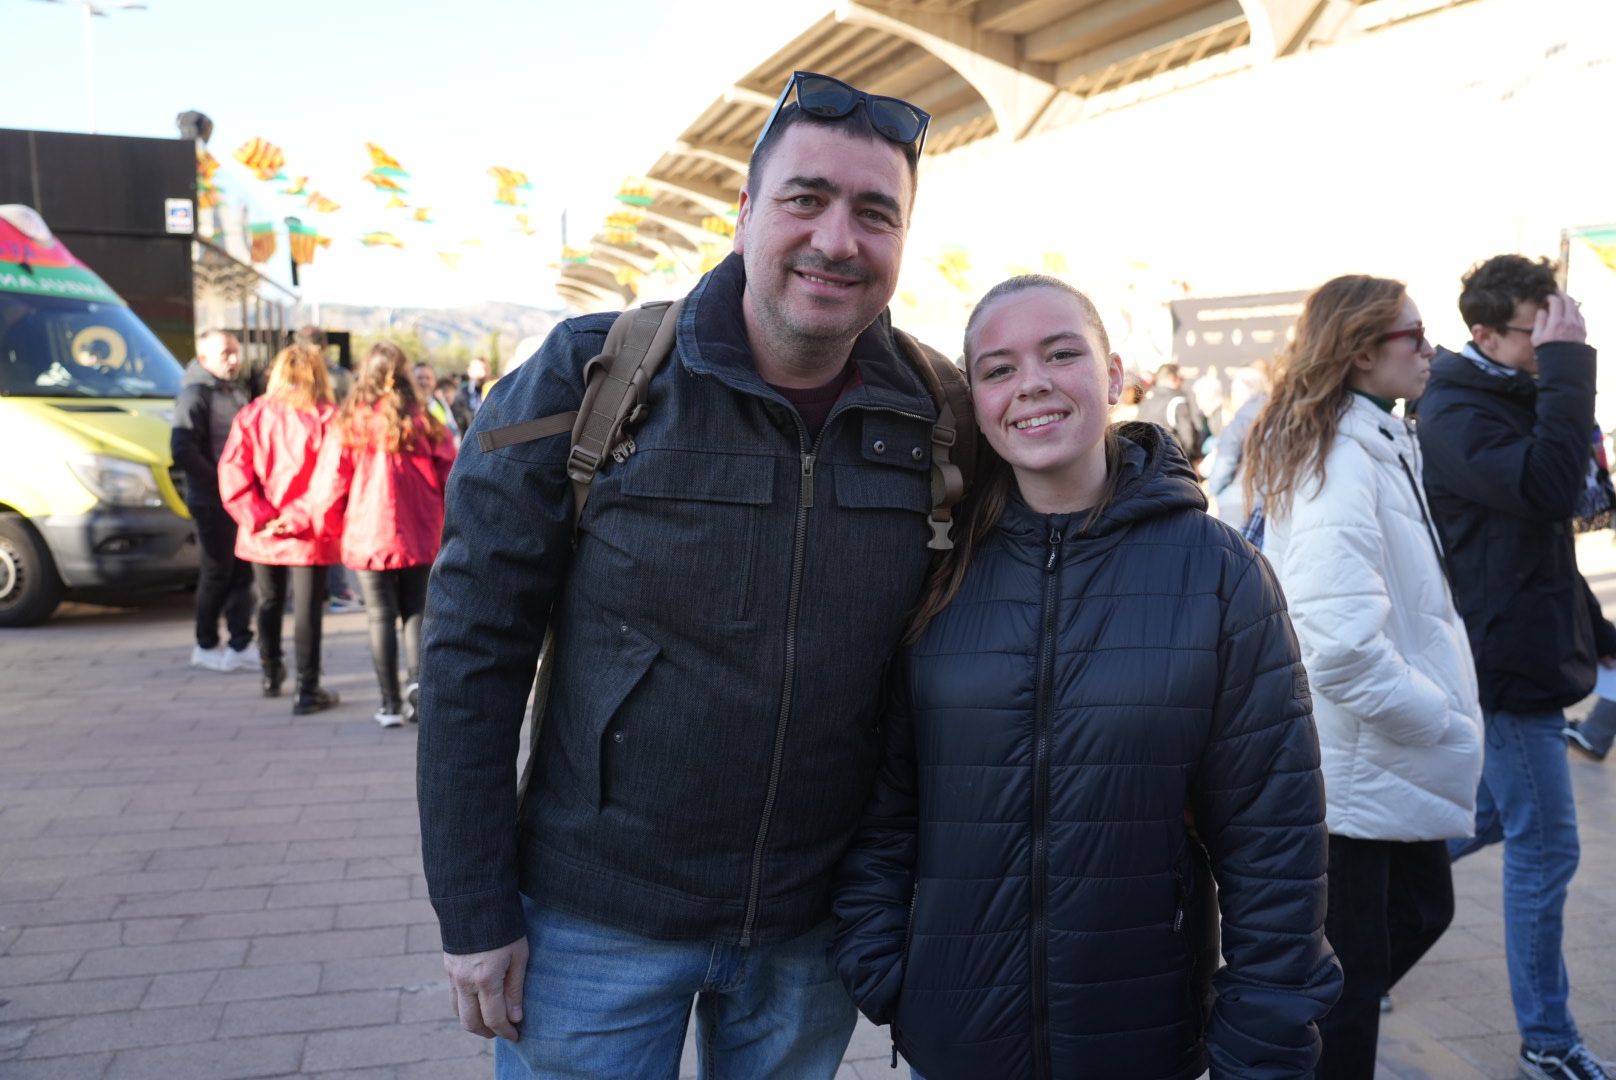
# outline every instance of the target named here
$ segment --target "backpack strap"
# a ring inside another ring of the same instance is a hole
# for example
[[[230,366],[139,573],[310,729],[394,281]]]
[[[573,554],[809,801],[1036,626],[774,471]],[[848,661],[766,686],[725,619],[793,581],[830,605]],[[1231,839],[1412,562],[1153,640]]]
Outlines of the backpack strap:
[[[953,509],[966,493],[975,472],[976,429],[968,385],[961,370],[949,359],[905,332],[894,329],[893,334],[903,352],[925,384],[939,413],[932,431],[931,480],[932,500],[930,549],[942,551],[954,547],[949,534],[953,523]]]
[[[530,420],[478,433],[478,446],[483,453],[571,431],[572,439],[566,469],[574,492],[574,527],[581,518],[592,481],[606,455],[619,447],[626,426],[641,419],[649,380],[672,351],[683,300],[650,302],[622,313],[613,322],[601,352],[586,363],[583,372],[586,388],[578,410]]]

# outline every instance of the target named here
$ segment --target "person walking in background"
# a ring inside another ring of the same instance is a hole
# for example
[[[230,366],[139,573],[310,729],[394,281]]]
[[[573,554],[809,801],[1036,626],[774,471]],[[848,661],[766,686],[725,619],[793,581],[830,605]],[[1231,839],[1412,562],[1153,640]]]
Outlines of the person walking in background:
[[[180,394],[175,401],[170,455],[185,477],[185,502],[196,529],[199,554],[199,571],[195,598],[196,640],[191,659],[192,666],[223,672],[260,669],[258,657],[247,648],[252,642],[252,569],[236,555],[237,527],[220,500],[218,463],[237,414],[249,401],[236,379],[240,362],[240,343],[229,333],[212,329],[198,336],[196,359],[186,370]],[[219,620],[223,613],[229,635],[227,644],[220,641]]]
[[[444,516],[444,493],[456,446],[447,428],[423,406],[404,352],[386,341],[373,346],[323,448],[313,490],[323,510],[317,532],[341,537],[342,563],[358,572],[369,621],[371,651],[382,699],[374,720],[383,727],[395,727],[416,717],[422,620],[431,565],[438,551]],[[401,695],[398,665],[398,623],[402,621],[408,683]]]
[[[1458,353],[1439,350],[1419,411],[1419,440],[1426,456],[1425,483],[1432,513],[1448,555],[1458,609],[1465,619],[1478,674],[1486,732],[1486,753],[1474,839],[1449,844],[1454,859],[1502,840],[1505,938],[1509,983],[1521,1041],[1519,1071],[1531,1080],[1605,1080],[1611,1073],[1585,1046],[1568,1004],[1570,988],[1562,949],[1564,906],[1580,853],[1562,710],[1593,690],[1598,665],[1616,666],[1616,632],[1578,570],[1571,523],[1585,489],[1594,412],[1596,355],[1575,302],[1559,291],[1553,262],[1503,254],[1477,265],[1463,278],[1459,307],[1472,338]]]
[[[282,646],[282,626],[289,580],[294,608],[297,689],[292,714],[305,715],[336,705],[339,695],[320,687],[321,639],[326,567],[337,561],[339,537],[314,534],[313,515],[322,508],[307,505],[310,483],[329,422],[335,414],[326,367],[318,349],[295,344],[281,351],[273,362],[266,392],[238,413],[218,466],[222,504],[238,524],[236,555],[252,563],[259,599],[257,626],[265,696],[278,696],[286,676]]]
[[[906,648],[896,656],[877,787],[840,870],[833,908],[841,922],[832,955],[859,1008],[876,1023],[891,1025],[895,1046],[927,1080],[1023,1080],[1104,1076],[1143,1080],[1188,1080],[1210,1068],[1213,1077],[1310,1077],[1319,1055],[1317,1023],[1341,985],[1323,935],[1326,844],[1317,746],[1303,671],[1280,591],[1262,559],[1231,529],[1209,517],[1196,479],[1175,442],[1155,424],[1106,425],[1124,378],[1091,301],[1059,279],[1030,274],[992,288],[967,321],[965,353],[977,423],[988,444],[949,555],[933,573]]]
[[[1245,455],[1245,445],[1251,425],[1269,397],[1266,362],[1259,360],[1233,376],[1231,381],[1234,413],[1218,437],[1211,461],[1207,479],[1207,489],[1215,501],[1215,512],[1219,519],[1237,528],[1243,527],[1251,513],[1244,495],[1241,469]]]
[[[428,414],[447,430],[458,445],[459,429],[453,417],[451,405],[453,399],[440,394],[440,388],[446,383],[453,387],[452,380],[438,378],[433,367],[425,362],[417,362],[411,370],[411,377],[419,399]]]
[[[1193,469],[1198,467],[1202,458],[1205,433],[1205,422],[1193,398],[1184,385],[1179,366],[1175,363],[1166,363],[1157,368],[1154,383],[1141,402],[1137,413],[1138,420],[1157,424],[1165,428],[1178,444]]]
[[[482,406],[484,386],[489,376],[487,361],[481,357],[475,357],[469,363],[452,405],[454,420],[459,430],[463,432],[469,430],[472,420]]]
[[[1348,275],[1328,282],[1308,297],[1271,395],[1247,436],[1247,500],[1260,500],[1267,518],[1264,550],[1286,595],[1312,691],[1321,748],[1329,834],[1327,935],[1345,974],[1342,997],[1320,1024],[1323,1052],[1316,1075],[1322,1080],[1374,1080],[1382,998],[1438,940],[1453,919],[1454,895],[1447,840],[1471,836],[1482,763],[1481,717],[1474,666],[1420,483],[1421,462],[1413,431],[1392,412],[1397,400],[1415,400],[1425,388],[1432,353],[1417,308],[1399,281]]]

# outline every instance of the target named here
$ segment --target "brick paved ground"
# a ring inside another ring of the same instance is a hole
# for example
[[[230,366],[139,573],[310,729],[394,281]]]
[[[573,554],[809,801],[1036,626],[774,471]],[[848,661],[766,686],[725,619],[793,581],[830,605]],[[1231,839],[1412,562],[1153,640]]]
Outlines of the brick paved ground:
[[[294,720],[285,701],[262,701],[252,678],[197,672],[188,667],[188,597],[171,595],[126,609],[72,606],[44,628],[0,632],[0,1076],[10,1080],[174,1080],[296,1076],[338,1080],[443,1080],[489,1076],[487,1044],[457,1031],[442,984],[437,933],[420,874],[413,784],[414,731],[381,731],[368,719],[376,703],[360,615],[327,620],[327,666],[346,703],[332,713]],[[1400,989],[1383,1035],[1381,1075],[1400,1079],[1509,1077],[1516,1043],[1502,960],[1498,854],[1494,850],[1458,866],[1459,913],[1454,928]],[[1585,854],[1569,906],[1568,943],[1575,1007],[1595,1049],[1616,1055],[1616,796],[1607,767],[1575,762]],[[838,1080],[889,1078],[885,1033],[861,1024]],[[1606,603],[1616,602],[1616,555],[1605,542],[1584,561]]]

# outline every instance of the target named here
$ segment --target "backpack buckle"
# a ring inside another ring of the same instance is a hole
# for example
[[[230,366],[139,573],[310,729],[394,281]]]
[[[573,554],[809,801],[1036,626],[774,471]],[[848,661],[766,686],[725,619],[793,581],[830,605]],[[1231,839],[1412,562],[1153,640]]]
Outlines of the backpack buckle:
[[[932,440],[933,444],[946,448],[951,448],[955,445],[957,438],[957,429],[944,427],[940,425],[933,425]]]
[[[954,546],[949,536],[952,523],[950,519],[933,516],[928,519],[932,529],[932,535],[926,546],[931,550],[944,551],[951,550]]]
[[[567,473],[570,479],[581,484],[589,484],[600,464],[600,457],[581,445],[573,445],[567,460]]]

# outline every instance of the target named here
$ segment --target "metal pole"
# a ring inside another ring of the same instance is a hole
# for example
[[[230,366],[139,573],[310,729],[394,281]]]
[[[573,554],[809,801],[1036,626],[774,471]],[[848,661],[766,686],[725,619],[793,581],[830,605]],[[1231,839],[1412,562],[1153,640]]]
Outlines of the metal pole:
[[[97,126],[96,119],[93,66],[93,35],[92,30],[93,8],[87,3],[83,5],[84,17],[85,77],[89,121],[88,132],[95,135]]]

